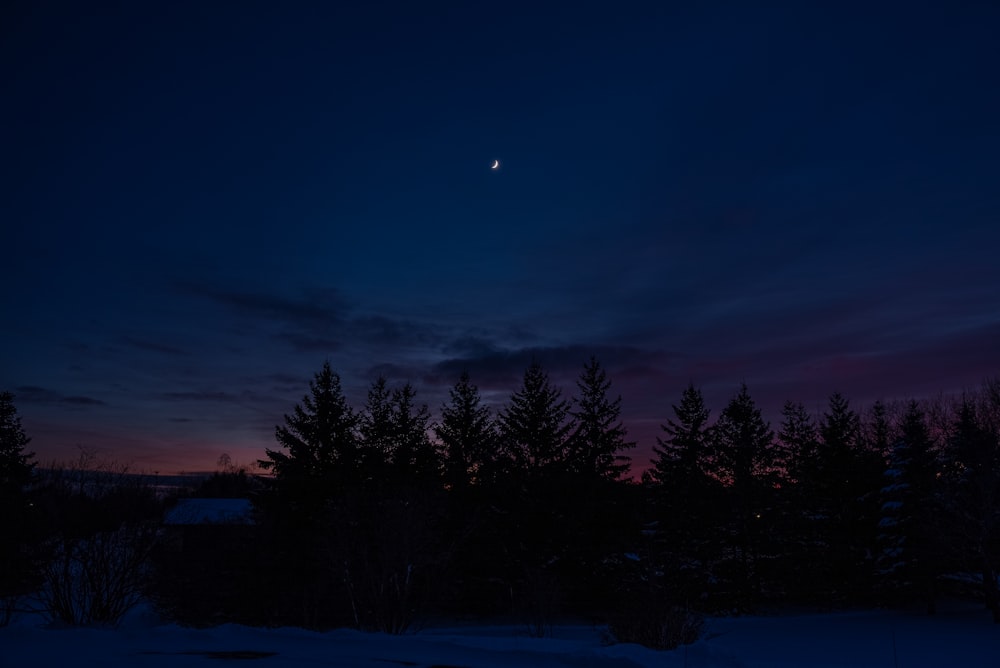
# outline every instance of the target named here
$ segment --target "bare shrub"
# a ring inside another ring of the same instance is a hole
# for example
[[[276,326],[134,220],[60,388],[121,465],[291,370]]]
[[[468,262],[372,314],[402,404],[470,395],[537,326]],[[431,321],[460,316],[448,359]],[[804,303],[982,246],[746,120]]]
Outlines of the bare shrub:
[[[619,642],[639,644],[657,650],[674,649],[682,645],[694,643],[701,635],[704,623],[703,615],[680,607],[658,607],[660,608],[631,610],[612,619],[609,625],[609,630]]]
[[[0,596],[0,627],[4,627],[8,626],[18,608],[21,597],[16,595]]]
[[[150,522],[123,524],[117,530],[100,532],[88,537],[61,536],[51,543],[51,558],[44,570],[44,584],[40,594],[45,616],[51,622],[55,621],[71,625],[117,625],[125,614],[141,600],[145,587],[147,571],[147,558],[156,539],[156,525]]]
[[[441,542],[437,513],[432,499],[417,493],[397,493],[396,498],[359,497],[340,507],[334,521],[335,538],[329,557],[335,573],[340,575],[347,594],[355,624],[360,629],[400,634],[411,628],[434,589],[436,573],[447,556]]]
[[[524,572],[524,580],[521,593],[519,597],[520,601],[521,613],[525,616],[529,634],[538,638],[551,636],[552,626],[559,610],[560,598],[560,589],[557,577],[542,567],[525,567]]]

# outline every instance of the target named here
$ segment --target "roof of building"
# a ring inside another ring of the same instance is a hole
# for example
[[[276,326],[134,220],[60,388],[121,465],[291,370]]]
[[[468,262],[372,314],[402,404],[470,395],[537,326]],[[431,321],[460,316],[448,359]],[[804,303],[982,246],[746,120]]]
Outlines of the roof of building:
[[[240,498],[187,498],[179,500],[176,506],[167,512],[164,523],[168,525],[241,524],[249,524],[253,522],[251,513],[252,505],[250,499]]]

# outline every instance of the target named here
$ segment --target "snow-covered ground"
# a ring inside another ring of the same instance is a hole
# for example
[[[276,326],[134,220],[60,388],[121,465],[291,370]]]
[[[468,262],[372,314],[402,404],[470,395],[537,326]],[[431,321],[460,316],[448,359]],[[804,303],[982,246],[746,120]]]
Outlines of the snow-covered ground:
[[[670,652],[658,652],[628,644],[609,644],[605,629],[586,625],[558,625],[550,638],[532,638],[519,626],[461,626],[428,628],[411,635],[391,636],[343,630],[320,633],[291,628],[261,629],[230,625],[207,629],[192,629],[158,623],[149,613],[135,612],[117,629],[45,629],[34,615],[22,615],[0,631],[0,665],[4,668],[57,667],[86,668],[216,666],[233,661],[260,668],[334,666],[341,668],[388,668],[404,666],[449,668],[538,667],[765,668],[807,667],[898,668],[938,667],[995,668],[1000,665],[1000,625],[992,625],[989,615],[975,605],[955,605],[933,617],[881,611],[716,618],[708,621],[705,636],[696,644]]]

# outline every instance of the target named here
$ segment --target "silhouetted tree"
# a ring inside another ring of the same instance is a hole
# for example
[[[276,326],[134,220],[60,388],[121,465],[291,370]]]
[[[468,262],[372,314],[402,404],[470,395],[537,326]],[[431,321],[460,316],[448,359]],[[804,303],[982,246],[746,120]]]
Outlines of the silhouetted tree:
[[[892,445],[895,439],[886,406],[881,400],[877,400],[872,407],[870,417],[866,425],[864,438],[867,442],[868,449],[875,453],[887,458],[891,455]]]
[[[658,446],[652,447],[655,457],[651,462],[653,466],[649,473],[652,480],[668,488],[688,485],[700,479],[704,474],[703,464],[709,455],[709,442],[710,430],[708,424],[710,412],[706,407],[700,390],[691,383],[682,394],[680,405],[672,405],[675,418],[660,426],[667,437],[657,437]]]
[[[812,418],[801,403],[787,401],[782,410],[782,421],[778,434],[778,438],[784,449],[783,458],[787,473],[793,482],[801,480],[808,475],[805,470],[816,458],[819,445],[817,428]]]
[[[878,521],[878,494],[881,484],[884,461],[880,455],[866,448],[863,442],[859,417],[842,395],[837,392],[831,396],[828,409],[822,416],[819,426],[821,441],[815,458],[804,463],[802,484],[807,493],[803,498],[802,512],[809,521],[808,529],[816,549],[809,559],[813,569],[813,593],[820,596],[863,597],[871,591],[872,556],[876,551],[876,525]]]
[[[626,440],[627,432],[620,419],[621,409],[621,396],[611,399],[607,396],[612,384],[594,356],[590,360],[585,366],[577,383],[579,394],[575,402],[575,410],[569,411],[574,420],[575,428],[569,438],[569,453],[568,470],[585,474],[592,474],[614,480],[626,474],[630,467],[630,458],[620,453],[635,447],[635,443]]]
[[[396,445],[394,411],[392,392],[385,378],[380,375],[369,388],[366,403],[359,416],[359,432],[361,444],[361,459],[365,477],[368,482],[382,481],[387,473],[387,467],[392,458]]]
[[[32,480],[35,465],[33,453],[27,452],[26,448],[30,441],[23,428],[14,403],[14,394],[0,391],[0,490],[15,490],[19,492]]]
[[[37,564],[33,554],[37,535],[37,523],[34,519],[26,488],[33,479],[35,466],[34,454],[25,450],[31,440],[24,431],[14,403],[14,395],[9,392],[0,392],[0,627],[8,623],[21,596],[30,592],[37,582]]]
[[[415,404],[416,392],[410,383],[406,383],[403,387],[393,392],[392,429],[393,445],[391,453],[391,462],[400,480],[427,483],[438,483],[442,472],[442,460],[439,451],[431,441],[428,433],[430,417],[427,406]]]
[[[463,372],[458,382],[449,391],[450,403],[442,407],[441,422],[433,428],[445,448],[445,482],[453,489],[461,489],[468,485],[481,483],[481,472],[485,464],[493,454],[496,441],[496,430],[490,409],[482,404],[478,388],[471,382],[467,372]]]
[[[910,402],[903,419],[900,438],[892,448],[889,466],[885,472],[885,485],[881,491],[881,516],[878,537],[882,547],[877,563],[880,585],[903,600],[924,600],[929,614],[935,611],[935,582],[941,559],[938,536],[943,528],[939,523],[939,507],[937,501],[937,475],[939,471],[924,413],[915,400]]]
[[[783,487],[781,498],[783,533],[782,559],[779,566],[784,568],[784,582],[788,595],[799,597],[815,588],[816,569],[814,562],[815,556],[816,528],[812,517],[802,510],[814,506],[812,485],[814,464],[818,456],[819,442],[818,429],[812,417],[801,403],[788,401],[784,404],[778,438],[783,450],[782,455],[789,483]]]
[[[276,440],[287,452],[266,449],[267,458],[259,461],[261,468],[272,471],[278,480],[322,478],[328,482],[355,483],[362,465],[357,431],[358,418],[348,404],[341,388],[340,379],[327,361],[309,384],[310,391],[294,409],[292,414],[284,417],[285,425],[276,427]]]
[[[992,612],[994,622],[1000,624],[1000,593],[996,582],[1000,574],[1000,379],[992,379],[985,382],[979,392],[966,394],[956,408],[953,428],[946,447],[947,513],[949,528],[948,535],[956,545],[956,553],[962,557],[962,566],[980,575],[986,605]]]
[[[366,404],[360,419],[360,432],[362,439],[365,468],[370,481],[375,484],[404,485],[439,481],[442,465],[440,454],[428,435],[430,415],[426,406],[415,404],[416,392],[411,384],[407,383],[400,388],[391,391],[384,377],[380,377],[370,387]]]
[[[743,384],[740,390],[721,413],[713,431],[713,452],[712,471],[714,475],[731,486],[740,494],[750,495],[754,490],[773,487],[778,471],[777,451],[773,439],[774,435],[749,393],[747,386]]]
[[[760,578],[757,571],[762,540],[770,533],[769,528],[774,522],[773,494],[778,482],[779,462],[773,433],[749,393],[747,386],[743,384],[740,390],[721,413],[713,431],[713,449],[712,474],[726,485],[732,505],[730,518],[733,546],[737,552],[739,567],[738,581],[746,605],[759,592]]]
[[[366,404],[359,418],[360,447],[364,484],[347,490],[327,505],[328,517],[323,530],[327,541],[321,546],[332,576],[339,581],[352,623],[359,628],[400,633],[413,621],[418,605],[425,601],[430,581],[444,554],[440,532],[442,505],[436,495],[440,490],[441,459],[428,434],[429,413],[426,406],[415,404],[415,389],[408,383],[397,389],[390,389],[385,378],[380,376],[369,388]]]
[[[711,429],[708,424],[710,414],[700,390],[690,383],[682,393],[680,403],[672,405],[673,417],[661,426],[665,436],[657,438],[652,466],[644,475],[652,502],[648,507],[654,512],[646,517],[650,554],[648,558],[656,564],[641,578],[652,586],[657,597],[669,599],[655,602],[659,606],[689,603],[702,597],[715,576],[711,573],[719,540],[717,527],[723,523],[725,514],[720,505],[721,498],[718,482],[708,477],[704,471],[711,454],[710,447]]]
[[[327,362],[309,383],[310,391],[285,419],[285,424],[276,428],[276,439],[286,452],[266,449],[267,458],[258,463],[275,474],[269,490],[256,497],[261,567],[269,574],[261,580],[261,596],[269,599],[276,620],[311,627],[324,627],[345,620],[342,562],[331,559],[331,525],[335,505],[342,504],[345,496],[359,493],[368,482],[358,429],[358,418],[347,402],[341,388],[340,379]]]
[[[507,462],[507,468],[512,471],[535,474],[566,464],[568,453],[568,437],[573,427],[569,419],[570,403],[562,399],[561,391],[552,385],[547,374],[538,362],[533,362],[525,372],[521,388],[511,395],[509,403],[499,416],[498,425],[500,440],[500,454]]]

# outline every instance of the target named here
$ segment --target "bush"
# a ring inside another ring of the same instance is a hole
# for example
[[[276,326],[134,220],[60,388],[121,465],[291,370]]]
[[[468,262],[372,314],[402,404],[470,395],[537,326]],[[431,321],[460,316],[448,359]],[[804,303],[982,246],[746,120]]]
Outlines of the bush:
[[[701,635],[704,623],[703,615],[690,610],[674,606],[665,608],[640,610],[634,610],[618,615],[610,621],[609,630],[619,642],[639,644],[649,648],[659,650],[674,649],[682,645],[694,643]]]
[[[141,600],[145,589],[147,570],[147,557],[156,539],[155,523],[124,524],[115,531],[101,532],[91,536],[75,538],[63,536],[53,541],[51,559],[44,569],[44,584],[40,594],[45,616],[51,622],[56,621],[71,625],[117,625],[124,615]]]

